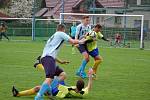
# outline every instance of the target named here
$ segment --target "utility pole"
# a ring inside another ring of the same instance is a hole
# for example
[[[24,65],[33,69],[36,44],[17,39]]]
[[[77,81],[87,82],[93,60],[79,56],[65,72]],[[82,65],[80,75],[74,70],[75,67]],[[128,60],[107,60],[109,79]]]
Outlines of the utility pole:
[[[61,3],[61,5],[62,13],[64,13],[64,0],[61,0],[62,5]],[[65,14],[61,14],[61,22],[63,25],[64,21],[64,15]]]
[[[32,39],[34,42],[35,38],[35,0],[33,0],[32,7]]]
[[[123,35],[124,39],[124,46],[125,44],[126,40],[125,42],[126,38],[126,16],[124,16],[124,37]],[[124,0],[124,15],[126,15],[126,11],[128,3],[128,0]]]
[[[93,15],[94,13],[95,15],[95,11],[96,5],[95,4],[95,0],[93,0],[92,4],[93,10]],[[94,19],[95,19],[94,15],[92,17],[93,21],[92,19],[93,23],[94,26]]]

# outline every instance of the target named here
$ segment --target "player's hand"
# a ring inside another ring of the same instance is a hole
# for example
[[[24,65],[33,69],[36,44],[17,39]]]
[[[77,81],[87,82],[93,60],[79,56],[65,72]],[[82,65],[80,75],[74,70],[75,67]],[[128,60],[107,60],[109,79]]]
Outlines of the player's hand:
[[[83,39],[79,40],[79,44],[84,44],[87,40],[88,39],[82,38]]]
[[[78,47],[79,47],[79,44],[76,44],[73,46]]]
[[[108,39],[106,40],[109,42],[112,40]]]
[[[88,76],[91,77],[92,77],[93,71],[92,67],[91,69],[90,67],[88,71]]]
[[[90,33],[88,31],[84,36],[84,37],[89,36]]]
[[[67,64],[71,62],[68,61],[61,61],[61,64]]]

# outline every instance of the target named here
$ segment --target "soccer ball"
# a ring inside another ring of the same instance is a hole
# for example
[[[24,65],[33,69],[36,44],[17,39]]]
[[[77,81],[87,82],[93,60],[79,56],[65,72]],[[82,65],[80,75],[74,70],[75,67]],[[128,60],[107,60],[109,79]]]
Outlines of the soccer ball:
[[[96,32],[92,31],[89,33],[89,35],[90,37],[95,38],[96,38]]]

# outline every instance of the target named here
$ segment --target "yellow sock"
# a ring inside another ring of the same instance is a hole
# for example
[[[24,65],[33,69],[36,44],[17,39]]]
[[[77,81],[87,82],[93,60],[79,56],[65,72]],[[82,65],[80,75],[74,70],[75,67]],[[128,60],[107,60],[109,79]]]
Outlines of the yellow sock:
[[[26,96],[36,94],[36,92],[34,88],[31,89],[23,91],[20,91],[17,96]]]
[[[44,69],[43,65],[41,64],[37,64],[36,67],[37,69],[43,71]]]
[[[97,69],[99,65],[102,61],[100,60],[96,60],[94,61],[93,70],[94,74],[96,74],[97,70]]]

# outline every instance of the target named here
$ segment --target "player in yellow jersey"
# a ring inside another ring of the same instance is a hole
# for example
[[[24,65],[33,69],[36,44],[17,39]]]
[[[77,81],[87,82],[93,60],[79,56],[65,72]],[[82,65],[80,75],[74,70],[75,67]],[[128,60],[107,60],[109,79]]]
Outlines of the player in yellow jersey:
[[[73,97],[77,97],[81,98],[87,95],[92,86],[92,76],[93,72],[92,68],[88,70],[90,71],[88,73],[89,77],[89,80],[87,85],[84,89],[85,82],[84,84],[84,81],[81,79],[76,82],[76,86],[65,86],[65,84],[63,83],[54,82],[56,81],[55,79],[53,80],[52,85],[56,85],[54,87],[56,88],[52,89],[51,95],[50,93],[46,94],[51,97],[51,96],[55,96],[59,98],[65,98],[70,97],[68,98]],[[27,96],[36,94],[40,89],[40,86],[35,86],[35,87],[28,90],[22,91],[19,92],[15,87],[12,92],[13,92],[13,96],[17,96],[15,97],[22,96]]]
[[[68,87],[69,86],[59,85],[58,88],[59,92],[57,93],[56,97],[62,98],[67,97],[77,97],[81,98],[87,95],[91,89],[92,85],[92,78],[93,70],[91,67],[88,72],[88,76],[89,78],[87,86],[84,88],[85,83],[83,83],[85,82],[81,79],[76,82],[76,86],[72,86]]]
[[[88,54],[94,58],[93,71],[94,72],[93,76],[96,78],[97,69],[99,65],[103,60],[101,56],[99,55],[99,51],[97,45],[97,40],[99,39],[103,39],[105,41],[110,41],[108,39],[104,38],[103,34],[101,32],[102,26],[100,24],[96,24],[98,25],[95,25],[93,30],[90,32],[89,33],[86,37],[86,39],[90,40],[88,41],[87,41],[86,45],[88,53],[90,53]]]

